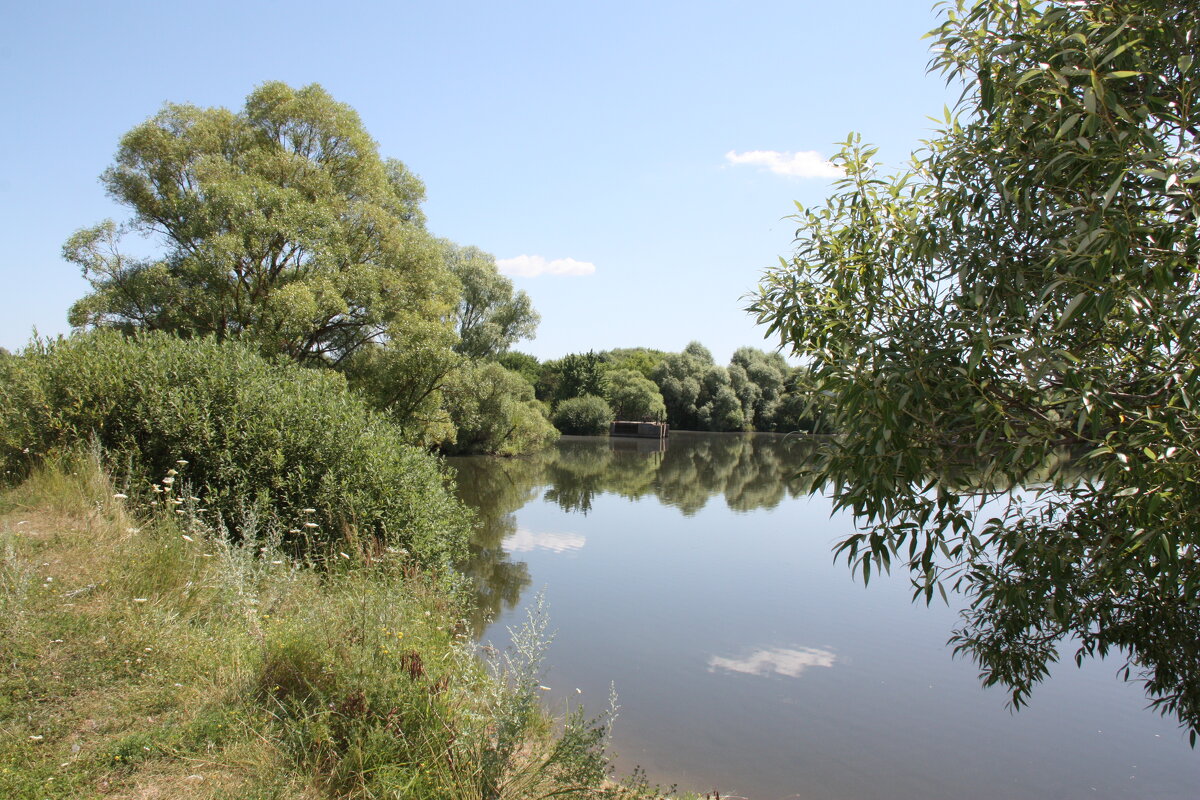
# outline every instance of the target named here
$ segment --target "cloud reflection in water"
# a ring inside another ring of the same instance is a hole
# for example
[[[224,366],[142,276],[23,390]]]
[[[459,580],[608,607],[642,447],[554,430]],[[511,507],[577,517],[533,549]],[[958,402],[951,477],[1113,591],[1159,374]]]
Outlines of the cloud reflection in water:
[[[808,667],[832,667],[838,660],[836,654],[829,650],[814,648],[775,648],[757,650],[747,657],[739,659],[712,656],[708,662],[709,671],[720,669],[739,673],[764,676],[773,673],[789,677],[799,677]]]
[[[502,544],[504,550],[511,553],[526,552],[542,549],[558,553],[582,549],[586,542],[586,538],[583,534],[571,533],[556,533],[548,532],[538,533],[524,529],[519,529],[514,533],[504,538]]]

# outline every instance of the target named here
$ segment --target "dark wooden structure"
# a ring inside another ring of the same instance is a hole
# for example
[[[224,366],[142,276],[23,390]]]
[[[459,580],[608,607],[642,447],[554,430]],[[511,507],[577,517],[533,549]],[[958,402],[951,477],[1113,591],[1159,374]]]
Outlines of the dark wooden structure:
[[[630,437],[656,439],[664,439],[669,437],[669,426],[665,423],[630,421],[613,421],[610,426],[610,436],[617,437]]]

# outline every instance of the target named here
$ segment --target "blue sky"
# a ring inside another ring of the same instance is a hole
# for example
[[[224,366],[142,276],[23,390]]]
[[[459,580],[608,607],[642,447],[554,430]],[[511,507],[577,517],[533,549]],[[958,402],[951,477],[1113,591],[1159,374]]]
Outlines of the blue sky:
[[[129,214],[106,197],[97,177],[111,161],[121,135],[169,101],[239,109],[247,93],[266,80],[318,84],[358,111],[384,156],[400,158],[426,182],[428,226],[435,234],[491,251],[511,271],[542,263],[585,274],[513,276],[543,317],[536,340],[517,346],[544,359],[578,351],[643,345],[673,351],[699,339],[723,362],[740,345],[771,347],[741,308],[763,271],[791,250],[793,203],[818,204],[830,191],[829,177],[807,177],[851,130],[881,147],[880,160],[897,165],[934,129],[931,121],[958,93],[925,71],[929,42],[920,37],[938,22],[930,0],[720,3],[690,2],[446,2],[442,3],[62,2],[7,4],[0,40],[0,92],[7,122],[0,126],[0,282],[0,347],[21,348],[35,326],[41,334],[67,333],[66,310],[88,287],[59,253],[63,242],[77,228]]]

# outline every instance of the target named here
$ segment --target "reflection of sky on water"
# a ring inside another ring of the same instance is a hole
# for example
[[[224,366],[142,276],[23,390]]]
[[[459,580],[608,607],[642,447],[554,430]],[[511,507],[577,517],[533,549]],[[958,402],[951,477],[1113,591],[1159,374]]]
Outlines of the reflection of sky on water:
[[[516,532],[504,538],[501,545],[505,551],[511,553],[530,552],[536,550],[548,550],[558,553],[582,549],[586,542],[586,537],[581,534],[571,533],[535,532],[525,529],[518,529]]]
[[[985,800],[1041,800],[1045,797],[1196,800],[1200,761],[1171,721],[1146,712],[1142,688],[1115,680],[1109,662],[1064,669],[1036,689],[1033,704],[1013,715],[999,690],[981,691],[977,667],[968,659],[952,659],[945,645],[960,605],[912,603],[907,575],[880,576],[866,589],[829,556],[833,544],[855,528],[847,514],[832,514],[829,499],[809,496],[793,477],[804,465],[808,442],[792,436],[673,433],[664,452],[624,452],[602,437],[565,440],[535,456],[523,459],[455,458],[462,496],[478,510],[480,522],[467,571],[477,579],[479,611],[473,630],[505,647],[505,627],[521,625],[534,586],[544,587],[556,636],[546,664],[548,686],[582,688],[581,699],[604,697],[614,681],[624,704],[615,732],[619,772],[639,764],[659,783],[736,792],[760,800],[795,796],[881,800],[969,797]],[[554,703],[579,700],[569,690],[550,693]]]
[[[816,648],[774,648],[757,650],[748,656],[740,659],[712,656],[708,662],[709,672],[719,669],[745,674],[765,676],[773,673],[789,677],[800,677],[808,667],[832,667],[838,660],[837,654],[829,650]]]

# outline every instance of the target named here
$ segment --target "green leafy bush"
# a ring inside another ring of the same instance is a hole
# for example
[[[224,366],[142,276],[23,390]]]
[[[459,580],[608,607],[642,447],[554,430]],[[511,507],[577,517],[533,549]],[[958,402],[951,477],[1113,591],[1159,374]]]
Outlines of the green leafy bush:
[[[605,435],[613,418],[613,413],[609,405],[603,398],[592,395],[585,395],[580,397],[571,398],[561,401],[556,408],[552,420],[555,426],[564,434],[581,435]]]
[[[408,549],[416,557],[432,564],[447,561],[463,552],[470,516],[450,494],[436,459],[404,443],[398,428],[370,410],[346,388],[345,379],[332,371],[306,369],[291,363],[267,361],[244,345],[207,338],[184,340],[157,333],[132,338],[101,332],[30,346],[21,357],[0,360],[0,458],[10,474],[32,457],[94,438],[128,480],[130,493],[165,499],[164,487],[177,499],[195,498],[209,520],[221,519],[236,534],[249,515],[279,527],[285,542],[295,548],[310,542],[357,547],[374,540]]]
[[[625,420],[645,420],[662,422],[666,417],[666,410],[662,396],[654,382],[634,370],[623,369],[611,371],[608,375],[608,383],[605,397],[612,407],[615,418]]]
[[[535,451],[544,447],[557,438],[557,433],[547,418],[542,406],[535,398],[532,385],[519,375],[493,362],[467,364],[450,375],[442,389],[443,400],[455,430],[454,439],[442,442],[442,451],[457,454],[476,453],[510,455]]]

